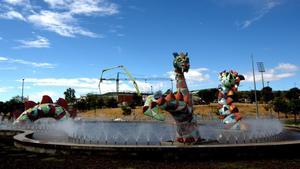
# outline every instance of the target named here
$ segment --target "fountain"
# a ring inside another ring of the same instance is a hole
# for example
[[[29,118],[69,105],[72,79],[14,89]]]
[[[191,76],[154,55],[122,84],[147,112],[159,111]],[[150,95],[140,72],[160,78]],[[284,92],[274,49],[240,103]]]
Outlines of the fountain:
[[[185,158],[196,158],[195,155],[204,157],[211,156],[226,156],[230,154],[234,156],[255,156],[257,153],[270,155],[275,152],[288,153],[290,149],[299,147],[300,143],[300,130],[283,127],[279,121],[275,119],[244,119],[243,121],[249,128],[246,130],[240,130],[224,129],[224,124],[218,120],[204,120],[198,119],[198,130],[201,134],[201,138],[205,140],[198,144],[180,143],[176,141],[176,124],[169,124],[162,122],[143,122],[139,121],[133,122],[122,122],[91,120],[75,120],[58,121],[54,122],[50,120],[41,119],[31,125],[17,126],[9,122],[1,122],[0,127],[0,131],[1,135],[14,135],[14,141],[16,146],[30,151],[48,153],[71,153],[91,153],[109,155],[123,154],[136,156],[137,155],[154,158],[166,157]]]
[[[263,155],[273,156],[277,154],[285,155],[290,153],[291,149],[299,148],[300,144],[300,129],[288,128],[283,126],[279,120],[275,119],[266,119],[236,118],[239,115],[237,110],[231,111],[222,108],[228,106],[230,110],[233,105],[231,99],[229,103],[225,101],[228,98],[222,96],[227,95],[227,89],[220,89],[223,95],[219,97],[220,108],[219,113],[226,120],[206,120],[194,115],[183,73],[187,70],[189,66],[187,54],[179,54],[174,54],[175,60],[185,60],[181,73],[176,64],[178,91],[175,97],[170,91],[165,98],[161,93],[156,96],[150,96],[147,100],[143,108],[145,114],[160,121],[119,121],[97,120],[63,118],[64,120],[53,119],[49,118],[41,118],[31,110],[25,111],[23,115],[25,120],[29,121],[31,116],[37,117],[34,122],[24,123],[14,123],[7,121],[0,121],[0,136],[9,137],[13,137],[14,145],[29,151],[47,153],[53,154],[58,153],[67,154],[80,153],[92,154],[111,155],[138,156],[148,158],[171,158],[196,159],[204,157],[222,158],[243,157],[255,157]],[[175,121],[170,123],[164,122],[164,116],[160,113],[158,108],[168,110],[172,115]],[[233,80],[226,77],[241,78],[234,72],[228,73],[222,72],[222,82]],[[42,113],[43,117],[48,117],[50,109]],[[227,127],[229,123],[246,127]],[[228,87],[231,88],[237,81],[233,81]],[[38,110],[39,105],[32,107]],[[233,120],[228,122],[228,117]],[[23,119],[18,119],[18,122]]]

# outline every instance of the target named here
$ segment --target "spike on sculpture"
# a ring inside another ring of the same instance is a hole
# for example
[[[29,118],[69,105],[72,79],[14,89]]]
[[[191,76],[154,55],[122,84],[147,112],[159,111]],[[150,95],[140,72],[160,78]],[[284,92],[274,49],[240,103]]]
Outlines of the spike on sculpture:
[[[68,104],[66,100],[61,98],[58,99],[56,103],[53,103],[52,98],[46,95],[44,95],[40,104],[38,104],[32,101],[29,101],[25,102],[25,110],[14,122],[14,124],[22,124],[30,122],[33,122],[38,119],[47,117],[57,119],[55,120],[60,120],[67,119],[71,116],[69,111],[68,110],[67,106]]]
[[[235,95],[236,92],[240,83],[240,81],[245,79],[243,75],[240,75],[236,72],[232,70],[228,71],[223,71],[219,73],[219,82],[220,80],[218,99],[218,104],[219,112],[218,110],[219,117],[223,122],[226,126],[226,128],[235,129],[240,129],[240,121],[242,118],[237,107],[233,104]]]
[[[170,91],[168,91],[165,97],[160,91],[152,95],[148,96],[144,105],[143,110],[144,114],[148,116],[152,117],[157,120],[164,121],[165,119],[164,115],[159,110],[165,110],[169,112],[175,120],[177,128],[177,142],[191,143],[200,141],[200,135],[198,129],[197,123],[194,117],[193,112],[192,97],[189,92],[186,82],[184,74],[186,72],[188,72],[190,65],[189,58],[187,53],[173,53],[174,57],[173,64],[174,68],[176,83],[177,90],[176,95]]]

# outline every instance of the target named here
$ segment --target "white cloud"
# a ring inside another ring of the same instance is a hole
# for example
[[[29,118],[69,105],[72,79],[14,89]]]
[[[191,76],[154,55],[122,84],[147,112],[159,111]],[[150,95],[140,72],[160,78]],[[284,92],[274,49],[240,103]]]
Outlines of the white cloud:
[[[0,56],[0,61],[7,61],[8,59],[9,58],[3,57]]]
[[[295,76],[297,71],[300,70],[298,66],[293,64],[287,63],[281,63],[277,66],[268,70],[263,74],[264,78],[264,80],[269,81],[274,81],[283,79],[288,78]],[[253,82],[253,76],[251,72],[249,72],[245,74],[245,81],[248,82]],[[258,73],[257,72],[255,76],[256,80],[261,80],[261,75]]]
[[[92,32],[88,31],[84,29],[79,26],[76,26],[76,20],[70,13],[66,13],[47,11],[41,11],[40,13],[36,13],[32,15],[28,16],[28,21],[34,25],[43,29],[54,32],[62,36],[69,37],[73,37],[76,35],[81,35],[91,37],[97,37],[98,35]]]
[[[69,87],[74,88],[77,94],[98,93],[99,93],[99,87],[98,89],[99,79],[95,78],[25,78],[25,81],[27,85],[37,86],[42,87],[48,87],[67,88]],[[142,92],[150,92],[152,87],[153,91],[155,91],[160,90],[166,88],[170,88],[170,82],[160,82],[152,83],[140,81],[136,81],[138,85],[139,90]],[[114,81],[103,81],[100,86],[101,88],[101,93],[114,92],[116,91],[116,85]],[[124,81],[120,81],[119,87],[120,91],[129,91],[134,92],[136,91],[132,83],[133,82]]]
[[[0,93],[6,93],[11,91],[9,90],[13,88],[12,87],[0,87]]]
[[[280,0],[264,0],[259,2],[262,2],[263,4],[262,8],[261,8],[256,16],[252,18],[248,19],[244,21],[240,24],[239,25],[241,29],[243,29],[247,28],[253,24],[255,22],[259,21],[261,19],[272,10],[272,9],[280,4]]]
[[[19,20],[26,21],[26,20],[21,13],[20,13],[16,11],[8,11],[8,12],[0,14],[0,18],[13,20],[15,19]]]
[[[204,73],[208,71],[208,69],[206,68],[198,68],[194,69],[189,69],[189,72],[184,74],[186,75],[185,76],[186,80],[190,82],[190,83],[199,82],[208,81],[210,77],[209,76],[209,75]],[[166,73],[168,74],[170,78],[175,79],[175,73],[172,71]]]
[[[4,62],[20,64],[27,65],[35,67],[48,68],[54,68],[55,66],[54,64],[43,62],[39,63],[41,62],[36,62],[28,61],[20,59],[16,59],[4,57],[0,57],[0,63],[1,61]]]
[[[80,26],[80,21],[81,17],[94,16],[113,15],[118,13],[118,6],[114,3],[110,2],[107,0],[44,0],[48,6],[40,6],[36,2],[33,7],[29,0],[5,0],[4,4],[0,6],[0,18],[6,19],[21,20],[48,31],[54,32],[62,36],[69,37],[74,37],[78,35],[96,38],[101,38],[103,35],[99,35]]]
[[[30,2],[27,0],[4,0],[4,2],[5,2],[12,5],[22,5],[27,4]]]
[[[63,94],[60,94],[54,91],[51,91],[47,90],[45,91],[37,92],[28,94],[28,96],[29,100],[37,102],[41,102],[42,98],[43,95],[47,95],[51,97],[54,102],[60,97],[63,97]]]
[[[12,59],[11,62],[16,63],[27,65],[29,65],[35,67],[51,68],[53,68],[56,66],[50,63],[43,62],[41,63],[37,62],[27,61],[19,59]]]
[[[81,14],[90,15],[96,13],[98,13],[102,15],[112,15],[118,13],[118,10],[116,4],[110,3],[104,3],[101,5],[100,6],[101,2],[100,0],[74,0],[73,3],[70,4],[70,12],[74,14]]]
[[[278,70],[291,71],[295,71],[299,70],[299,67],[295,65],[288,63],[281,63],[273,69]]]
[[[109,3],[103,0],[44,0],[45,2],[49,4],[51,8],[63,9],[68,11],[72,14],[77,14],[90,15],[94,14],[107,15],[112,15],[118,13],[118,9],[117,5],[113,3]]]
[[[16,47],[19,48],[48,48],[50,47],[50,43],[48,39],[44,37],[41,36],[37,36],[35,40],[18,40],[18,42],[19,42],[23,45]]]

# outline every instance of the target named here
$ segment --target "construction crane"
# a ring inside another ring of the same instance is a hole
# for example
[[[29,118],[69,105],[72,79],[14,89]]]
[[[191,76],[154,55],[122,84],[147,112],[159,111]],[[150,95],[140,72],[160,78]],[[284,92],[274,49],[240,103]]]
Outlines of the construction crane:
[[[103,77],[103,73],[110,70],[114,69],[118,69],[119,68],[123,70],[124,72],[129,78],[132,82],[134,87],[136,90],[138,96],[141,96],[141,93],[140,92],[137,84],[134,77],[131,74],[126,68],[126,67],[122,65],[118,65],[120,66],[117,66],[109,68],[103,69],[101,74],[98,86],[100,94],[101,94],[101,88],[100,86],[101,82],[105,79],[101,78]]]
[[[100,85],[102,81],[116,81],[116,92],[119,93],[119,81],[133,81],[133,83],[138,94],[139,93],[140,93],[139,89],[135,81],[136,80],[142,80],[146,82],[147,81],[165,81],[163,80],[171,81],[172,90],[173,92],[173,79],[169,78],[156,77],[144,78],[134,78],[127,70],[124,66],[122,66],[124,71],[124,67],[125,69],[125,75],[126,75],[130,78],[119,78],[121,72],[117,72],[117,77],[115,78],[102,78],[103,76],[103,72],[117,68],[120,68],[120,66],[116,66],[118,67],[114,67],[106,69],[103,70],[101,75],[99,85],[99,90],[101,94],[101,92]],[[151,90],[152,92],[152,89]]]

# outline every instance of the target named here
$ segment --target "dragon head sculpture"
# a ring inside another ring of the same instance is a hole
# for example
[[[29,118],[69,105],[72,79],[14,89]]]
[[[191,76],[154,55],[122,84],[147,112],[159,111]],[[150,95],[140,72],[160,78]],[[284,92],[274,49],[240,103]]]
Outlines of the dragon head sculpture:
[[[183,72],[188,72],[190,67],[189,59],[188,54],[189,53],[185,53],[181,52],[182,53],[177,54],[179,53],[173,53],[174,58],[173,63],[173,65],[176,71],[178,72],[185,73]]]
[[[238,86],[240,82],[240,81],[245,79],[243,75],[240,75],[236,72],[231,70],[231,71],[228,72],[224,71],[219,74],[219,80],[222,86],[227,87],[225,88],[230,88],[236,85]]]

